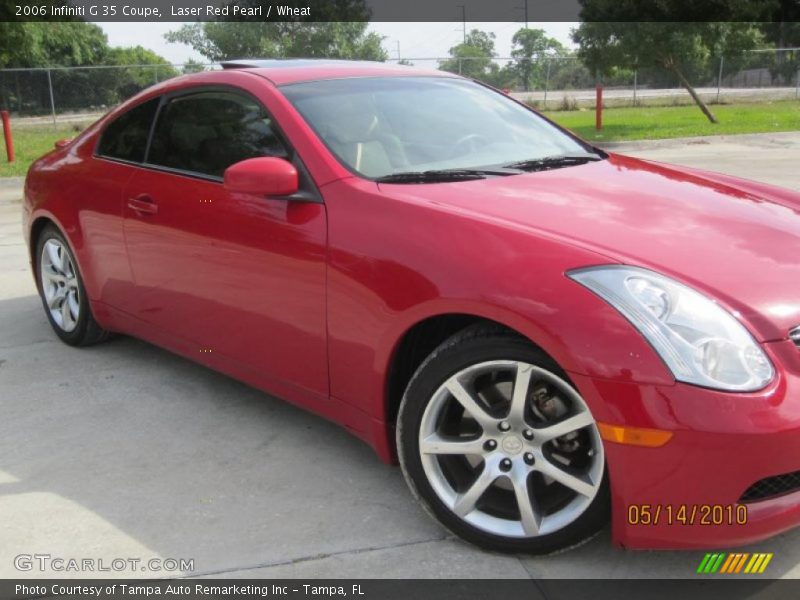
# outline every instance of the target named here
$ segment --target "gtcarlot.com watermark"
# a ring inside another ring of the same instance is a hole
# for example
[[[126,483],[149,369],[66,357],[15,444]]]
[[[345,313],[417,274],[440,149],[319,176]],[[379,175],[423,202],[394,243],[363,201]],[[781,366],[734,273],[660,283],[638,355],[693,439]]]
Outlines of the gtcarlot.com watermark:
[[[62,572],[90,573],[95,572],[149,572],[153,573],[166,572],[181,572],[186,573],[194,571],[194,559],[174,558],[151,558],[147,559],[131,557],[125,558],[81,558],[53,556],[49,554],[19,554],[14,559],[14,567],[19,571]]]

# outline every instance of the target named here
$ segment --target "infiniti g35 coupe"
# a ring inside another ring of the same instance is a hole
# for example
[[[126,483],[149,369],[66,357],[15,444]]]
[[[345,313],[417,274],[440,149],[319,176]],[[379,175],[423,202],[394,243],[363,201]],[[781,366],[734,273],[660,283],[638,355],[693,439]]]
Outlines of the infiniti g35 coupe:
[[[505,551],[548,552],[578,544],[611,522],[613,542],[629,547],[719,547],[753,542],[800,524],[800,194],[733,177],[608,154],[586,143],[505,94],[455,75],[384,64],[289,60],[228,63],[223,70],[179,77],[145,90],[33,164],[25,184],[24,227],[45,315],[61,340],[76,347],[95,344],[114,331],[148,340],[335,421],[370,445],[386,463],[399,462],[413,494],[442,525],[476,545]]]

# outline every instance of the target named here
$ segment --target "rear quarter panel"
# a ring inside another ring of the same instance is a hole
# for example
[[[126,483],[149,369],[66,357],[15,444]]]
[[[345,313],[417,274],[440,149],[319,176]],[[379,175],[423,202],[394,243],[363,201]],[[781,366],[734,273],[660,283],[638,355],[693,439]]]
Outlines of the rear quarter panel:
[[[103,312],[95,303],[100,302],[111,304],[122,302],[129,295],[131,285],[130,270],[125,252],[122,228],[122,187],[132,173],[132,167],[108,161],[99,161],[92,156],[97,131],[84,136],[64,149],[50,153],[32,165],[26,181],[25,203],[30,215],[30,224],[41,218],[49,219],[63,232],[75,255],[86,287],[86,291],[101,325],[106,325]],[[35,257],[35,240],[30,240],[31,256]]]

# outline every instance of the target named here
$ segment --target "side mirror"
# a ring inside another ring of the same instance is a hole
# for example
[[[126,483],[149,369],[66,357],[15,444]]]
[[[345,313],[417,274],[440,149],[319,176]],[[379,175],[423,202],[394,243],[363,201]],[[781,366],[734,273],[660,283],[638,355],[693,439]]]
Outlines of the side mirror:
[[[284,159],[275,157],[259,157],[241,161],[230,166],[224,172],[224,185],[230,191],[235,192],[269,196],[287,196],[297,193],[299,188],[299,183],[297,170],[291,163]]]

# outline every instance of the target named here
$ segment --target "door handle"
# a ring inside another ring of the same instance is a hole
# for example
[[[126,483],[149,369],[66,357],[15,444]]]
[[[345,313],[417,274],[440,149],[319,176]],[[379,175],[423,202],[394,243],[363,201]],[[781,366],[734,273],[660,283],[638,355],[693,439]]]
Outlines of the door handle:
[[[158,213],[158,206],[149,195],[144,194],[128,199],[127,206],[139,215],[153,215]]]

